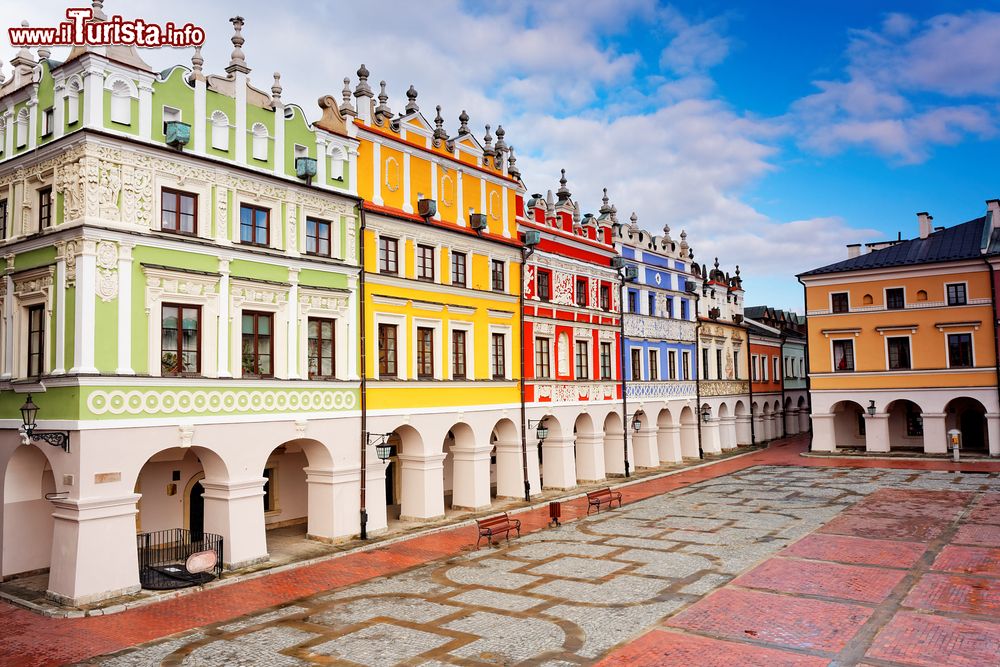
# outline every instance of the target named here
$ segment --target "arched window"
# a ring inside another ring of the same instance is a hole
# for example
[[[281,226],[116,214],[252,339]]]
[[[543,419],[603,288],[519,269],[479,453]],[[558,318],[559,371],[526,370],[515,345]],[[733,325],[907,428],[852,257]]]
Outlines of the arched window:
[[[213,148],[224,151],[229,151],[229,120],[226,114],[220,110],[216,110],[211,115],[211,144]]]
[[[6,143],[6,131],[7,133],[6,120],[2,117],[0,117],[0,155],[4,154]]]
[[[27,108],[22,108],[17,116],[16,123],[16,131],[15,138],[17,147],[23,147],[27,144],[29,129],[29,112]]]
[[[916,299],[918,301],[927,301],[928,296],[926,291],[924,290],[920,290],[917,292]]]
[[[268,156],[268,132],[266,127],[261,123],[255,123],[252,128],[252,157],[257,160],[267,161]]]
[[[872,305],[873,303],[873,298],[871,294],[865,294],[863,297],[863,305]]]
[[[67,124],[72,124],[79,121],[79,96],[82,85],[78,77],[71,77],[66,84],[66,120]]]
[[[130,87],[124,80],[119,79],[114,81],[111,87],[111,105],[110,110],[112,122],[127,125],[131,125],[131,103],[132,99]]]
[[[330,165],[329,170],[330,178],[336,180],[343,180],[343,169],[345,158],[345,154],[342,148],[338,146],[331,146],[328,150]]]

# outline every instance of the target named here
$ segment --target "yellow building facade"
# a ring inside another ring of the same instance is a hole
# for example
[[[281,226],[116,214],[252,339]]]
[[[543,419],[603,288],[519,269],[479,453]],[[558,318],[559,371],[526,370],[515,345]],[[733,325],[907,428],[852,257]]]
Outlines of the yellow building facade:
[[[384,437],[392,448],[388,462],[367,466],[369,529],[377,531],[393,519],[432,519],[443,515],[448,508],[486,508],[495,496],[518,496],[524,492],[520,435],[521,251],[515,220],[516,203],[523,191],[514,159],[498,126],[495,141],[488,125],[482,142],[473,135],[463,110],[457,134],[449,136],[438,106],[435,121],[429,122],[419,110],[416,90],[409,88],[405,109],[397,115],[390,110],[384,81],[377,99],[368,82],[368,70],[362,65],[355,90],[336,111],[350,135],[358,140],[357,170],[358,194],[363,200],[364,347],[366,430],[374,441]]]
[[[987,259],[989,239],[997,222],[991,207],[987,215],[949,228],[934,228],[928,214],[919,214],[920,235],[915,239],[872,245],[870,252],[861,253],[856,245],[850,259],[800,275],[805,291],[809,340],[809,373],[815,450],[834,451],[840,448],[861,448],[878,453],[907,448],[932,453],[947,453],[949,432],[961,432],[963,450],[1000,455],[1000,413],[997,390],[998,379],[994,321],[993,272]]]

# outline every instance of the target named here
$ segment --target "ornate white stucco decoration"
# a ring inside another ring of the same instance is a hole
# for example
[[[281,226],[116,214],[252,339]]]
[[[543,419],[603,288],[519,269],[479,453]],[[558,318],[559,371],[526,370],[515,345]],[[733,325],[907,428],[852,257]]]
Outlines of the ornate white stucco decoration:
[[[654,317],[632,314],[626,314],[624,323],[625,335],[629,337],[640,338],[685,341],[694,342],[696,337],[696,325],[692,322],[681,320]]]
[[[118,297],[118,278],[117,274],[118,262],[118,247],[116,243],[109,241],[99,241],[96,247],[96,261],[97,265],[96,292],[103,302],[108,302]]]
[[[194,425],[179,425],[178,429],[179,433],[180,447],[185,448],[190,447],[192,444],[194,436]]]
[[[626,382],[627,398],[632,399],[692,399],[696,398],[696,387],[694,381],[674,381],[670,382]]]
[[[93,415],[142,416],[180,414],[253,414],[261,412],[277,413],[309,411],[351,410],[358,403],[356,390],[329,389],[277,390],[254,390],[246,389],[218,390],[214,389],[198,390],[110,390],[96,389],[87,397],[87,408]]]

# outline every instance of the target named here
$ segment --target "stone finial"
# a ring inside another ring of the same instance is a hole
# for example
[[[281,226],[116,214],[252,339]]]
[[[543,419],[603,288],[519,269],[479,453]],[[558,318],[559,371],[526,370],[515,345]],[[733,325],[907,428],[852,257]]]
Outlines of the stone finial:
[[[192,68],[191,80],[200,80],[204,79],[203,71],[204,59],[201,50],[201,45],[196,45],[191,58]]]
[[[351,100],[350,78],[348,77],[343,78],[344,86],[342,93],[343,100],[339,108],[339,110],[343,116],[354,115],[356,113]]]
[[[441,113],[442,105],[436,105],[436,115],[434,119],[435,127],[433,134],[433,138],[440,140],[447,140],[448,134],[444,127],[444,119]]]
[[[720,265],[718,257],[715,257],[714,260],[714,267],[717,271],[718,270]]]
[[[36,63],[30,51],[26,46],[22,46],[17,52],[14,58],[10,61],[16,70],[26,66],[30,69]],[[27,28],[31,24],[26,20],[21,20],[21,28]]]
[[[556,193],[560,204],[567,202],[570,198],[571,194],[567,187],[567,181],[565,173],[565,169],[561,169],[560,186]]]
[[[493,147],[493,137],[490,132],[491,128],[492,127],[488,124],[485,125],[486,132],[484,136],[484,147],[483,151],[484,155],[489,156],[495,155],[495,151]]]
[[[607,192],[607,187],[603,188],[602,205],[599,210],[602,217],[610,215],[611,211],[611,207],[609,203],[609,198]]]
[[[573,221],[577,226],[581,222],[582,216],[581,212],[581,208],[578,202],[574,203]]]
[[[103,0],[92,0],[92,18],[98,20],[103,21],[108,19],[103,10]]]
[[[375,113],[386,117],[391,116],[391,111],[387,103],[389,97],[386,88],[386,81],[382,80],[380,83],[380,91],[378,95],[379,104],[375,107]]]
[[[616,205],[612,204],[611,206],[610,217],[612,223],[616,223],[618,222],[617,215],[617,209]]]
[[[468,126],[468,122],[470,118],[466,111],[463,109],[459,117],[460,124],[459,131],[459,135],[468,134],[470,131]]]
[[[637,232],[640,230],[638,223],[638,218],[636,213],[632,212],[630,219],[630,231]]]
[[[2,69],[2,66],[0,66],[0,85],[1,87],[5,80],[5,76]]]
[[[548,211],[551,212],[554,208],[554,199],[552,189],[548,189],[546,196],[546,206]]]
[[[51,55],[51,49],[47,46],[39,46],[37,50],[39,62],[43,60],[48,60]]]
[[[281,104],[281,99],[282,87],[280,83],[280,72],[274,72],[273,75],[274,82],[271,88],[272,96],[272,105],[276,107]]]
[[[505,141],[505,131],[499,124],[496,131],[496,136],[497,140],[496,142],[495,149],[498,155],[500,155],[508,150],[508,146]]]
[[[508,166],[508,173],[512,178],[519,179],[521,175],[519,170],[516,165],[516,158],[514,152],[514,148],[512,145],[509,149]]]
[[[231,60],[226,69],[227,73],[232,74],[239,72],[246,74],[250,72],[250,68],[247,65],[242,47],[246,40],[242,35],[242,29],[245,24],[245,19],[238,15],[230,19],[230,21],[235,29],[231,41],[234,47],[231,56]]]
[[[407,102],[405,109],[406,114],[416,113],[420,110],[417,101],[418,93],[414,86],[411,84],[406,92]]]
[[[356,72],[359,79],[357,87],[355,88],[354,95],[356,98],[367,97],[373,97],[373,91],[368,83],[369,71],[363,63]]]

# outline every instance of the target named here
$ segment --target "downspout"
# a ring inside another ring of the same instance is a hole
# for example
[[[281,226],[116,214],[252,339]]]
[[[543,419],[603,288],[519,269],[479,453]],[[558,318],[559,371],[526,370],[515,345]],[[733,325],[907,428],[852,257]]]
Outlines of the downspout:
[[[700,389],[702,369],[700,359],[700,337],[701,321],[699,315],[699,307],[700,297],[695,290],[694,295],[696,326],[696,332],[694,353],[696,370],[695,374],[696,392],[696,417],[699,459],[704,459],[704,454],[702,444],[702,422]]]
[[[994,326],[993,325],[995,360],[995,367],[997,382],[998,401],[1000,401],[1000,333],[997,328],[998,321],[998,310],[994,267],[988,257],[984,257],[984,261],[989,268],[990,274],[991,297]]]
[[[619,328],[619,340],[621,371],[622,410],[623,432],[624,464],[624,474],[626,478],[630,476],[630,464],[628,456],[628,436],[630,429],[630,424],[628,416],[625,375],[625,346],[624,323],[625,306],[624,291],[625,280],[623,270],[619,274],[620,297]]]
[[[366,316],[365,275],[365,241],[366,219],[364,205],[360,203],[359,265],[360,323],[359,327],[360,337],[360,389],[361,423],[360,452],[361,456],[360,483],[360,539],[367,540],[367,523],[368,517],[366,509],[367,453],[368,434],[367,425],[367,398],[366,394],[367,380],[367,370],[366,366],[367,356],[366,331],[367,327]]]
[[[520,324],[521,338],[520,371],[520,409],[522,462],[523,470],[524,498],[526,502],[530,502],[530,483],[528,475],[528,462],[526,440],[526,430],[527,426],[525,392],[525,371],[524,310],[525,306],[524,301],[526,266],[527,260],[534,251],[534,247],[522,247],[522,264],[520,270],[520,279],[521,287],[519,295]]]
[[[806,333],[805,360],[806,388],[807,394],[809,398],[807,407],[811,414],[812,404],[812,399],[810,365],[810,342],[808,322],[808,313],[806,297],[807,292],[805,283],[797,275],[797,279],[803,288],[803,308]],[[811,417],[809,423],[809,441],[807,445],[807,451],[812,451],[813,433],[813,427]],[[998,377],[1000,377],[1000,365],[998,365]],[[995,298],[994,300],[994,313],[996,308]],[[997,391],[1000,392],[1000,387]]]

